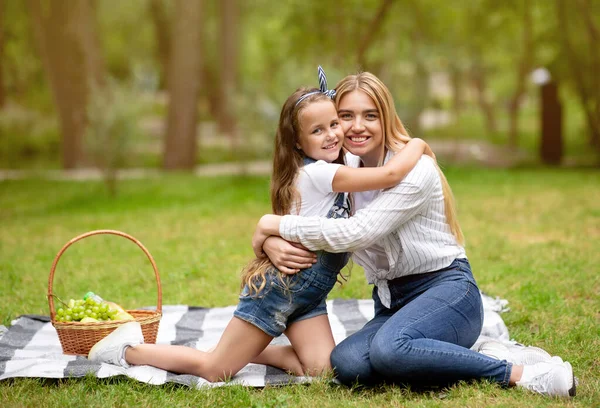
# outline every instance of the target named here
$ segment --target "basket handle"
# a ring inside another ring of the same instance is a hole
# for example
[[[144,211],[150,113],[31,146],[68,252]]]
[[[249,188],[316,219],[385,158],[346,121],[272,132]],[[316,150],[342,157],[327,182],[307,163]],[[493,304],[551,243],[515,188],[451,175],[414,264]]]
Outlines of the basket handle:
[[[47,295],[50,309],[51,320],[54,321],[56,313],[54,303],[54,296],[52,290],[55,271],[59,260],[68,247],[69,247],[76,242],[90,236],[106,234],[120,236],[128,239],[133,242],[145,253],[151,264],[154,271],[157,287],[157,305],[156,309],[159,314],[162,314],[162,289],[158,269],[152,256],[142,243],[135,238],[123,232],[115,230],[95,230],[80,235],[72,239],[63,246],[54,259],[49,276],[48,287],[48,291]]]

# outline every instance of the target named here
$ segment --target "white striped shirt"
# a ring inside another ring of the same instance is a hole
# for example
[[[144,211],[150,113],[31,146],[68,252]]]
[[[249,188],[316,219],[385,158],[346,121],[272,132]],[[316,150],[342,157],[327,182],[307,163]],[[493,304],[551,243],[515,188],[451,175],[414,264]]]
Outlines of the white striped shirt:
[[[284,239],[301,243],[311,250],[325,250],[331,252],[354,252],[354,260],[364,268],[368,282],[377,286],[379,296],[383,305],[389,308],[391,303],[388,281],[403,276],[435,271],[447,267],[455,258],[466,258],[464,248],[457,242],[446,221],[442,186],[438,171],[431,158],[424,155],[402,182],[393,188],[377,192],[368,206],[359,210],[350,219],[329,219],[317,217],[285,216],[281,219],[280,234]],[[378,250],[370,251],[371,246],[383,248],[387,259],[388,268],[381,268],[382,263],[377,257]],[[393,155],[389,152],[386,161]]]

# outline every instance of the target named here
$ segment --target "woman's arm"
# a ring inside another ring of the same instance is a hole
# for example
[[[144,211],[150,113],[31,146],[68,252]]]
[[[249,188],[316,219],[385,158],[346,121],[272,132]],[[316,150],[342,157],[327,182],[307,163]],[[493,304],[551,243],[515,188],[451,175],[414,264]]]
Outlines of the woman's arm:
[[[435,165],[431,162],[425,161],[420,163],[408,179],[391,189],[383,191],[378,197],[365,208],[360,210],[353,216],[348,219],[331,219],[319,217],[315,217],[264,215],[260,220],[255,231],[252,242],[253,248],[257,256],[263,256],[262,245],[269,236],[280,236],[288,241],[299,242],[310,250],[325,250],[331,252],[351,252],[369,247],[378,240],[392,232],[408,220],[418,214],[427,203],[435,189],[435,183],[439,178]]]
[[[415,138],[410,140],[402,150],[394,155],[384,166],[368,168],[355,168],[347,166],[340,166],[336,172],[333,180],[332,187],[333,191],[338,192],[356,192],[389,188],[398,184],[414,167],[423,154],[426,154],[434,157],[433,153],[427,144],[421,139]]]
[[[291,216],[279,217],[268,215],[263,217],[259,223],[259,229],[256,242],[260,242],[260,234],[278,235],[287,240],[301,243],[310,250],[325,250],[331,252],[350,252],[367,248],[396,229],[401,225],[418,214],[428,203],[439,181],[439,176],[434,163],[427,160],[421,160],[414,170],[407,179],[393,188],[381,192],[378,197],[365,208],[360,210],[353,216],[348,219],[331,219],[315,217],[307,217]]]

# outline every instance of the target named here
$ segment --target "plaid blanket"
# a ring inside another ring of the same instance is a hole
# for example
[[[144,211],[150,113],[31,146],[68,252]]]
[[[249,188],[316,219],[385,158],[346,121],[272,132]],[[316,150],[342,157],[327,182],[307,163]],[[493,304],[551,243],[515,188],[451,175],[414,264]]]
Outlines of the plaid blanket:
[[[48,316],[24,315],[14,320],[8,329],[0,325],[0,380],[18,377],[62,378],[81,377],[91,374],[99,378],[124,375],[142,382],[157,385],[172,382],[183,384],[191,387],[218,386],[229,384],[241,384],[247,386],[260,387],[271,385],[310,382],[312,378],[290,376],[283,371],[269,366],[249,364],[227,383],[210,383],[202,378],[190,375],[180,375],[148,366],[135,366],[127,369],[108,364],[100,364],[89,361],[86,357],[64,355],[56,332]],[[209,308],[174,305],[163,307],[163,315],[159,328],[157,343],[185,345],[206,350],[215,345],[233,314],[235,306],[220,308]],[[373,315],[373,300],[351,300],[335,299],[327,302],[330,321],[336,343],[360,329]],[[499,313],[506,311],[507,301],[500,299],[494,299],[482,293],[485,311],[482,338],[490,337],[505,341],[509,340],[507,329]],[[273,344],[290,344],[285,335],[273,340]]]

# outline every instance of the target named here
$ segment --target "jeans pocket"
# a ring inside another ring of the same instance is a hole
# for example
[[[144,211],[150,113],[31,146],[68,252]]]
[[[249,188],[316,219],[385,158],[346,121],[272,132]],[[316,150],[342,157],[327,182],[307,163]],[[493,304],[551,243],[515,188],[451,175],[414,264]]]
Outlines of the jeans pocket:
[[[470,264],[467,259],[457,259],[452,263],[457,263],[457,269],[465,275],[470,282],[477,286],[477,284],[471,270]]]

